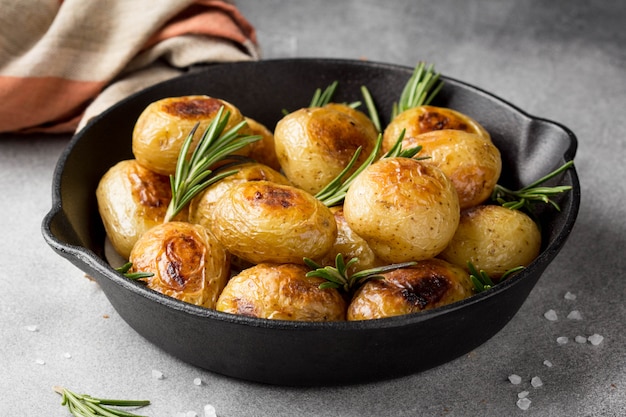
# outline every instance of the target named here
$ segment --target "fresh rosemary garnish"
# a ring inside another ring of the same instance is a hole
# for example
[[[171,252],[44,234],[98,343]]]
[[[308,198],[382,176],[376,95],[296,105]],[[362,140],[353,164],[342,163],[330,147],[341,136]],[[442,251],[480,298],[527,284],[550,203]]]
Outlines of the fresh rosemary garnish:
[[[154,274],[153,273],[145,272],[138,272],[130,273],[128,272],[132,266],[132,262],[128,262],[123,265],[117,268],[115,268],[117,272],[121,273],[123,275],[127,278],[133,280],[137,280],[154,276]]]
[[[62,401],[60,405],[67,406],[71,414],[76,417],[146,417],[122,410],[109,406],[122,407],[143,407],[150,404],[150,400],[124,400],[96,398],[86,394],[78,394],[61,387],[53,387],[53,390],[62,396]]]
[[[224,106],[222,106],[215,117],[207,127],[191,157],[188,161],[187,154],[192,143],[194,135],[199,125],[195,125],[186,139],[181,149],[177,162],[175,174],[170,176],[170,180],[172,192],[172,198],[165,215],[164,223],[173,219],[187,204],[194,197],[208,186],[238,171],[233,170],[217,173],[210,169],[214,164],[224,159],[230,154],[260,139],[261,136],[241,135],[237,132],[247,123],[242,121],[224,133],[230,116],[230,112],[224,113]]]
[[[380,119],[372,96],[366,86],[361,86],[361,92],[363,96],[369,115],[370,119],[379,133],[382,129]]]
[[[407,158],[412,158],[420,160],[428,159],[428,156],[416,158],[414,158],[421,150],[423,146],[420,145],[402,150],[402,145],[403,139],[406,131],[407,130],[403,129],[400,134],[394,145],[383,157],[384,158],[402,157]]]
[[[428,105],[438,93],[443,86],[443,81],[439,80],[441,74],[434,72],[434,65],[430,64],[427,68],[423,62],[417,65],[414,70],[412,75],[406,84],[400,96],[399,102],[393,104],[391,117],[392,119],[404,111],[413,108],[423,105]]]
[[[322,107],[330,103],[338,85],[338,81],[335,81],[332,83],[323,90],[319,88],[315,90],[313,97],[308,107]]]
[[[398,269],[415,265],[417,262],[408,262],[390,265],[364,270],[351,274],[349,271],[352,266],[359,261],[358,258],[352,258],[346,263],[342,254],[338,253],[335,259],[335,266],[327,266],[323,267],[312,260],[304,257],[304,261],[308,267],[313,269],[306,274],[307,277],[317,277],[325,279],[327,281],[319,285],[319,289],[333,288],[340,289],[348,293],[355,289],[370,279],[382,279],[382,273]]]
[[[467,264],[471,280],[474,286],[474,292],[479,293],[485,291],[493,287],[495,284],[488,274],[483,270],[478,271],[475,267],[472,262],[468,261]],[[525,268],[522,266],[517,266],[519,267],[512,268],[506,271],[500,278],[497,282],[502,282],[509,276]]]
[[[560,207],[557,203],[550,199],[550,197],[569,190],[573,187],[569,186],[540,187],[540,185],[563,172],[573,166],[573,160],[570,160],[557,169],[529,185],[516,191],[511,190],[498,184],[495,187],[492,193],[491,199],[504,207],[511,209],[524,209],[531,213],[534,204],[540,202],[551,204],[555,209],[560,211]]]

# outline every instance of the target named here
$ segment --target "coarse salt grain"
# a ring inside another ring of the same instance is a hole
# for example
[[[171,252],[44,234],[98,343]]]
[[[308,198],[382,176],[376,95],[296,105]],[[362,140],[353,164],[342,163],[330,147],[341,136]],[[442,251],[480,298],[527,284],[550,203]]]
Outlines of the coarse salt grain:
[[[162,380],[164,377],[163,373],[157,370],[152,370],[152,375],[155,379]]]
[[[588,341],[593,345],[596,346],[603,342],[604,337],[596,333],[597,334],[592,335],[588,337]]]
[[[557,343],[561,345],[567,344],[569,340],[568,339],[567,337],[563,336],[556,338]]]
[[[571,320],[582,320],[582,316],[580,312],[577,310],[573,310],[568,314],[567,318]]]
[[[27,327],[26,325],[26,330],[30,331],[31,332],[37,332],[39,329],[40,328],[36,325],[28,325]]]
[[[551,367],[553,366],[552,362],[548,360],[544,360],[543,364],[547,367]]]
[[[536,388],[539,387],[541,387],[543,384],[542,380],[537,376],[536,376],[531,379],[531,385]]]
[[[564,296],[565,299],[568,300],[576,300],[577,296],[574,294],[568,291],[567,291]]]
[[[36,364],[43,365],[45,364],[45,361],[43,359],[39,358],[38,357],[35,361]]]
[[[210,404],[208,404],[204,406],[204,417],[217,417],[216,411],[215,407]]]
[[[587,338],[583,336],[579,335],[575,337],[575,340],[577,343],[584,344],[587,342]]]
[[[548,320],[551,321],[557,321],[558,319],[557,313],[552,308],[544,313],[544,317]]]
[[[516,403],[519,409],[520,408],[522,410],[526,410],[530,407],[531,403],[531,400],[527,398],[520,398]]]
[[[197,412],[193,411],[187,411],[189,412],[185,413],[185,417],[198,417],[198,416]]]
[[[63,354],[64,358],[69,359],[72,357],[70,353],[67,352]]]
[[[195,378],[193,382],[194,384],[194,385],[198,386],[202,385],[202,380],[199,378]]]
[[[525,398],[529,395],[529,391],[523,391],[519,393],[518,394],[518,398]]]
[[[517,385],[521,383],[522,379],[519,375],[514,374],[510,374],[508,378],[511,383],[515,385]]]

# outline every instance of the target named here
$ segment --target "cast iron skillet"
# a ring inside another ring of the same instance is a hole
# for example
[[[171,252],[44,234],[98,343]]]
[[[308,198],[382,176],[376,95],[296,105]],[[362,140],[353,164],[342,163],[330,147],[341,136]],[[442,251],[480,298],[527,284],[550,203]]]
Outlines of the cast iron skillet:
[[[418,372],[452,360],[480,346],[505,326],[516,313],[545,269],[561,249],[574,224],[580,200],[580,187],[575,169],[568,170],[558,181],[574,188],[559,199],[560,212],[549,208],[539,211],[544,243],[541,255],[522,272],[492,289],[463,301],[430,311],[400,317],[359,322],[312,323],[264,320],[222,313],[187,304],[152,291],[119,275],[104,259],[105,232],[98,213],[95,192],[99,180],[108,168],[121,160],[131,158],[131,133],[136,118],[150,102],[170,96],[205,94],[227,100],[239,107],[242,112],[272,129],[280,118],[282,109],[293,110],[307,106],[315,89],[340,81],[334,101],[347,102],[361,100],[360,87],[366,85],[374,97],[384,125],[388,122],[391,107],[412,72],[412,68],[370,62],[323,59],[288,59],[214,65],[157,85],[135,94],[94,119],[74,137],[60,159],[54,174],[52,208],[43,221],[42,230],[47,243],[59,254],[96,279],[120,316],[143,337],[172,355],[194,365],[222,374],[253,381],[283,385],[334,385],[386,379]],[[532,182],[574,157],[578,143],[572,132],[557,123],[530,116],[508,103],[484,91],[444,76],[445,86],[433,104],[450,107],[472,116],[486,127],[502,154],[504,167],[500,183],[515,188]]]

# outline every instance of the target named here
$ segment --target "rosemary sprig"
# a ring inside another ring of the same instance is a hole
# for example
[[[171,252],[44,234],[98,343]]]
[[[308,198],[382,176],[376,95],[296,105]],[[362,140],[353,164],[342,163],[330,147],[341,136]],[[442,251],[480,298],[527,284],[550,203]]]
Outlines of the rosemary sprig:
[[[366,86],[361,86],[361,92],[368,110],[369,116],[371,120],[378,132],[382,131],[380,119],[372,96]]]
[[[358,258],[352,258],[346,263],[342,254],[338,253],[335,259],[335,266],[327,266],[323,267],[312,260],[304,257],[304,261],[308,267],[313,269],[306,274],[307,277],[318,277],[327,280],[319,286],[320,289],[333,288],[339,289],[348,293],[355,289],[370,279],[382,279],[382,273],[414,265],[417,262],[408,262],[388,265],[380,267],[365,270],[350,274],[349,270],[353,265],[359,261]]]
[[[150,400],[124,400],[96,398],[86,394],[78,394],[62,387],[54,386],[53,390],[62,396],[62,401],[60,405],[67,406],[71,414],[76,417],[146,417],[108,406],[123,407],[143,407],[150,404]]]
[[[439,80],[440,74],[435,72],[433,64],[427,66],[421,61],[415,68],[410,78],[405,85],[398,102],[393,104],[391,117],[392,119],[404,111],[416,107],[429,104],[443,87],[444,82]]]
[[[407,130],[403,129],[400,134],[394,145],[383,157],[384,158],[402,157],[409,158],[413,158],[422,150],[422,146],[418,145],[414,147],[409,148],[402,150],[402,142],[406,131]],[[415,159],[422,160],[430,158],[426,156],[424,157],[415,158]]]
[[[319,88],[315,90],[313,97],[308,107],[322,107],[330,103],[338,85],[338,81],[335,81],[332,83],[323,90]]]
[[[168,222],[180,212],[189,202],[194,197],[208,186],[238,171],[234,170],[217,173],[210,169],[215,163],[224,159],[230,154],[261,138],[261,136],[241,135],[237,132],[246,124],[245,120],[239,123],[224,133],[231,112],[224,113],[224,106],[222,106],[203,134],[196,148],[193,152],[190,159],[186,157],[199,124],[194,126],[182,146],[177,162],[175,174],[170,176],[170,180],[172,192],[172,198],[166,212],[164,222]]]
[[[128,272],[132,266],[132,262],[128,262],[123,265],[117,268],[115,268],[117,272],[121,273],[123,275],[127,278],[133,280],[137,280],[154,276],[154,273],[144,272],[138,272],[130,273]]]
[[[485,291],[493,287],[495,284],[488,274],[483,270],[478,271],[475,267],[472,262],[468,261],[467,264],[471,280],[474,286],[474,292],[479,293]],[[524,269],[523,265],[509,269],[499,278],[498,282],[502,282],[511,275]]]
[[[540,187],[540,185],[563,172],[573,166],[573,160],[570,160],[555,170],[531,184],[516,191],[511,190],[498,184],[496,185],[492,194],[491,199],[504,207],[512,209],[524,209],[531,213],[534,204],[540,202],[551,204],[555,209],[560,211],[559,205],[550,198],[550,197],[569,190],[573,187],[569,186]]]

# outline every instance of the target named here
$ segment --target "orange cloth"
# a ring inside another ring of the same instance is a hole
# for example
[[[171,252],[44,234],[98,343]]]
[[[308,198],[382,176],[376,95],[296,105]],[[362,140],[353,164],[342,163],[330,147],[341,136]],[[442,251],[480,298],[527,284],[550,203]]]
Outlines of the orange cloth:
[[[180,75],[192,64],[252,60],[259,58],[254,29],[233,3],[223,0],[110,0],[106,1],[62,0],[0,0],[0,126],[0,132],[71,132],[80,127],[91,117],[132,93],[160,81]]]

